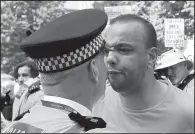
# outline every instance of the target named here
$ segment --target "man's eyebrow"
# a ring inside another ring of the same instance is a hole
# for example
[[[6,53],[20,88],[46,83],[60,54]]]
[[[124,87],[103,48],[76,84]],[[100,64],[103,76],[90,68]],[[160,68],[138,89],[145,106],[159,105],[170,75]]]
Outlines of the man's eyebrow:
[[[106,47],[110,48],[111,47],[124,47],[122,46],[127,47],[131,47],[133,45],[131,43],[122,41],[118,41],[120,42],[117,42],[113,44],[108,44],[106,41]]]
[[[130,43],[126,43],[120,42],[115,45],[118,47],[131,47],[131,44]]]
[[[22,73],[22,75],[28,75],[28,73]]]

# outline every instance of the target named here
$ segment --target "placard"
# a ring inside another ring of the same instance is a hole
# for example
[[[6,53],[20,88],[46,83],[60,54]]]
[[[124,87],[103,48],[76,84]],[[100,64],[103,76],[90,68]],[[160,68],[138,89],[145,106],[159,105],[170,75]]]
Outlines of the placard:
[[[110,20],[118,16],[123,14],[127,14],[131,13],[131,9],[132,10],[130,6],[108,6],[110,7],[106,7],[104,8],[106,13],[107,13],[109,20]]]
[[[165,19],[165,47],[169,47],[178,48],[184,47],[184,19]]]

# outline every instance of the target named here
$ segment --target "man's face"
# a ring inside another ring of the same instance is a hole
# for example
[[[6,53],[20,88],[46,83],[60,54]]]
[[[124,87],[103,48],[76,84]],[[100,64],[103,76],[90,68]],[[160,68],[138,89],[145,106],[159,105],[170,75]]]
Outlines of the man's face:
[[[183,62],[179,63],[175,65],[168,68],[168,72],[169,78],[173,85],[177,85],[183,80],[186,75],[187,69],[185,66],[185,64],[186,63]]]
[[[30,78],[31,78],[31,72],[29,67],[27,66],[22,66],[24,67],[20,67],[18,70],[18,80],[17,78],[19,85],[25,84],[23,83]]]
[[[126,23],[116,23],[108,27],[108,28],[105,35],[106,46],[108,49],[112,49],[113,50],[107,52],[105,56],[105,61],[107,66],[108,72],[108,78],[113,88],[118,92],[132,92],[130,91],[123,91],[127,89],[130,90],[139,88],[145,75],[147,68],[147,53],[145,48],[146,36],[144,29],[145,30],[141,24],[134,22],[130,22]]]

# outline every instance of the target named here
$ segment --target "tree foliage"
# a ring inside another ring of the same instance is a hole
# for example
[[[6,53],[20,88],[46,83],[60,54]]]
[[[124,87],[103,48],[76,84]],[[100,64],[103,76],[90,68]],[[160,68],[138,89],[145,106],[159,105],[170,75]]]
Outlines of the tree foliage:
[[[7,73],[12,70],[14,66],[20,62],[26,60],[27,58],[21,50],[20,51],[19,44],[27,37],[26,32],[31,26],[32,28],[36,30],[50,21],[62,15],[67,13],[64,7],[65,1],[1,1],[1,70]]]
[[[64,6],[65,1],[1,1],[1,69],[6,73],[10,71],[16,64],[26,59],[25,55],[21,51],[19,48],[19,43],[27,37],[26,30],[31,26],[36,30],[50,21],[62,15],[68,13]],[[185,32],[186,38],[194,38],[194,1],[133,1],[104,1],[100,3],[94,2],[94,8],[101,8],[107,6],[118,6],[129,5],[132,9],[131,13],[136,14],[145,18],[151,22],[154,26],[157,32],[158,38],[158,44],[161,53],[169,49],[164,47],[164,18],[185,18]]]
[[[183,18],[185,21],[185,39],[192,39],[194,36],[194,1],[106,1],[100,5],[104,7],[109,6],[124,6],[129,5],[131,8],[131,14],[136,14],[150,21],[154,26],[157,33],[158,40],[159,54],[173,48],[169,48],[165,47],[164,42],[164,19],[169,18]],[[99,5],[98,5],[99,7],[101,6]]]

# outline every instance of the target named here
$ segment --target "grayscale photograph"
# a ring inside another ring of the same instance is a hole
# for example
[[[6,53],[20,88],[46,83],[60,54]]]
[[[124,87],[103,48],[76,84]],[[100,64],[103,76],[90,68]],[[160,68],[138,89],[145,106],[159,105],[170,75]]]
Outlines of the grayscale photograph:
[[[194,1],[1,1],[1,93],[0,97],[1,127],[1,133],[194,133]]]

